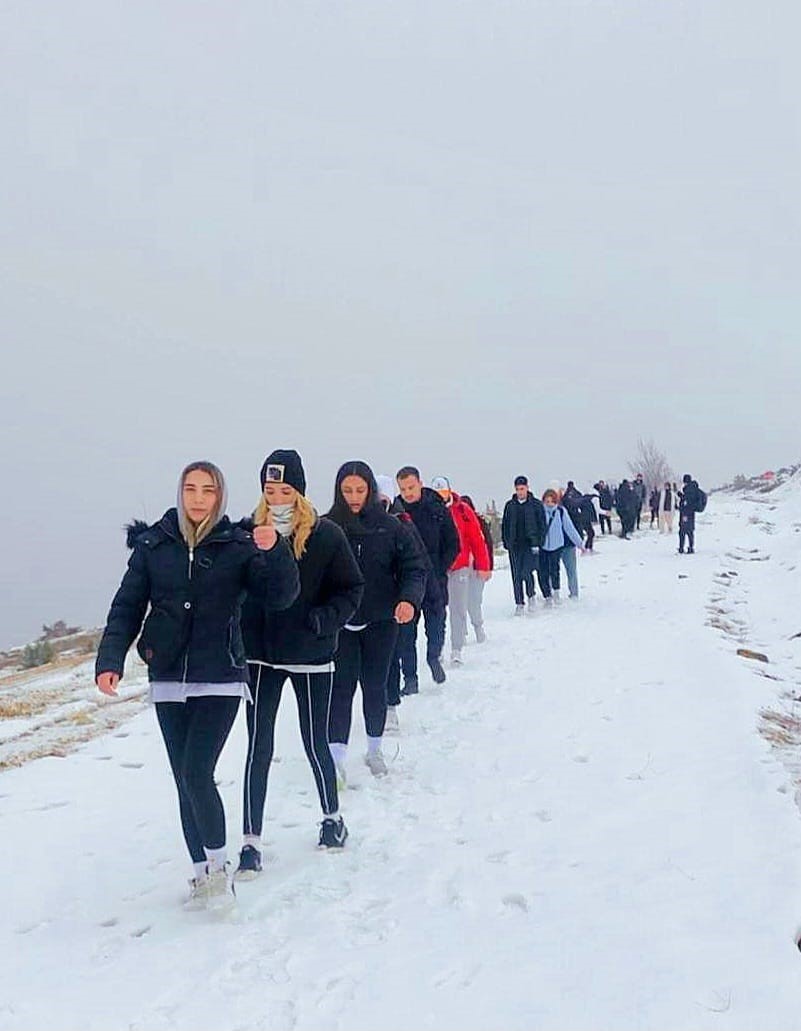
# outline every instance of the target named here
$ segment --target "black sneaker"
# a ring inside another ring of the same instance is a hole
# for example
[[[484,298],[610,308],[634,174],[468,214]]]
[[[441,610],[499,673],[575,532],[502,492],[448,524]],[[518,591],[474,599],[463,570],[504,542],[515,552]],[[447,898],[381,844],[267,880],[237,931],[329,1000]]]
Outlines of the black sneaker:
[[[428,664],[431,671],[432,676],[435,683],[440,684],[444,683],[446,679],[446,675],[439,658],[437,658],[428,660]]]
[[[251,845],[245,845],[240,852],[239,864],[233,878],[238,881],[243,881],[255,879],[262,871],[262,856],[260,851]]]
[[[411,676],[405,679],[404,685],[400,693],[403,696],[415,695],[419,693],[419,687],[418,678],[415,676]]]
[[[348,836],[348,831],[341,816],[336,819],[329,817],[324,818],[321,824],[318,847],[322,849],[342,849]]]

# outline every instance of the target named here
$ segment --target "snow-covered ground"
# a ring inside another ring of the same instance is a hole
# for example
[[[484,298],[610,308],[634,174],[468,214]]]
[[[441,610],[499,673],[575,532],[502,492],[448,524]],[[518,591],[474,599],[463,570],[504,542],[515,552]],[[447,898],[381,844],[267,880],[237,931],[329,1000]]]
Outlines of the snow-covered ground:
[[[342,802],[351,835],[344,855],[316,851],[317,801],[296,728],[294,699],[288,690],[282,707],[265,836],[268,865],[260,880],[239,886],[238,914],[224,921],[180,909],[188,865],[183,853],[174,790],[152,712],[147,711],[63,757],[43,758],[0,774],[0,815],[3,827],[0,1004],[1,1029],[349,1029],[785,1029],[798,1026],[801,959],[793,941],[800,915],[801,823],[794,799],[791,748],[773,749],[764,736],[763,710],[791,714],[801,677],[801,611],[795,562],[801,545],[801,483],[795,480],[765,498],[715,495],[699,522],[697,556],[677,557],[674,539],[645,531],[631,542],[599,538],[596,556],[581,560],[582,601],[513,620],[508,572],[499,571],[486,593],[488,643],[467,649],[467,664],[438,689],[423,677],[423,693],[401,707],[402,736],[389,744],[390,776],[375,782],[360,763],[362,729],[352,750],[352,784]],[[237,848],[245,729],[241,718],[217,770],[228,808],[231,846]],[[768,666],[735,655],[741,645],[769,654]]]

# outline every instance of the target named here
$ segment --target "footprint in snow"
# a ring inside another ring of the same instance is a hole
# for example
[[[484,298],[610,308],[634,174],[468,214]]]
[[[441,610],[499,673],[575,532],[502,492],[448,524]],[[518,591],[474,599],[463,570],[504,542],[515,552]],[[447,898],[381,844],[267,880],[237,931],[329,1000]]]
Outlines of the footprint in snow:
[[[515,909],[528,913],[529,907],[527,899],[521,893],[511,893],[506,895],[502,899],[503,905],[510,909],[515,910]]]
[[[65,807],[71,804],[67,801],[51,802],[38,807],[35,811],[47,811]]]
[[[140,762],[124,762],[119,764],[121,768],[132,769],[139,769],[143,768],[144,764]]]
[[[547,810],[543,809],[536,812],[535,814],[538,820],[544,823],[551,822],[552,818],[551,813]]]
[[[151,929],[151,925],[147,925],[130,932],[130,937],[135,938],[141,938],[145,936]]]
[[[486,861],[490,863],[499,864],[505,863],[511,854],[509,850],[491,854],[486,857]]]
[[[105,928],[111,928],[117,926],[119,923],[119,918],[115,917],[112,917],[100,922],[99,926]]]
[[[589,755],[580,754],[573,757],[573,761],[580,764],[584,764],[589,763]]]

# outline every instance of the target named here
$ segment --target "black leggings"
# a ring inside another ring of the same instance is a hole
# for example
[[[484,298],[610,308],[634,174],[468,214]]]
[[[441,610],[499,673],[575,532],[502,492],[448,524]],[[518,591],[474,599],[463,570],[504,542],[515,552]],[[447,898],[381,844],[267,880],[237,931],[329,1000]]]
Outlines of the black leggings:
[[[269,771],[273,756],[275,724],[283,686],[287,679],[291,679],[297,702],[302,741],[316,784],[323,813],[327,815],[338,811],[338,801],[335,768],[328,746],[328,718],[333,674],[329,672],[293,673],[258,664],[250,664],[249,671],[253,704],[245,706],[249,742],[245,769],[243,797],[243,832],[248,835],[261,836]]]
[[[189,698],[184,702],[157,702],[155,706],[157,717],[178,791],[181,821],[186,844],[193,863],[206,861],[205,849],[220,849],[226,845],[225,812],[214,781],[215,766],[233,725],[240,703],[240,697],[203,696]]]
[[[335,658],[335,668],[329,725],[329,741],[337,743],[347,743],[350,735],[353,698],[357,683],[361,682],[364,717],[367,735],[371,737],[382,737],[384,730],[387,706],[387,682],[389,667],[394,655],[399,625],[392,620],[371,624],[361,631],[342,630],[339,640],[339,646]]]

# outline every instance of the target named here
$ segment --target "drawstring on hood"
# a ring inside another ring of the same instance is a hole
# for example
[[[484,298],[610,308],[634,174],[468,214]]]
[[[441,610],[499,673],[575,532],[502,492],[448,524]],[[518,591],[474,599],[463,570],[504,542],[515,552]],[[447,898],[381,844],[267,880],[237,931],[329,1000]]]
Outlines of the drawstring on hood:
[[[209,535],[225,514],[228,499],[226,482],[222,472],[216,465],[207,461],[195,461],[186,466],[179,477],[176,505],[180,532],[189,547],[193,548],[197,546]],[[189,519],[184,507],[183,498],[183,488],[186,477],[193,471],[201,471],[207,473],[214,481],[217,491],[216,503],[209,516],[196,526]]]

